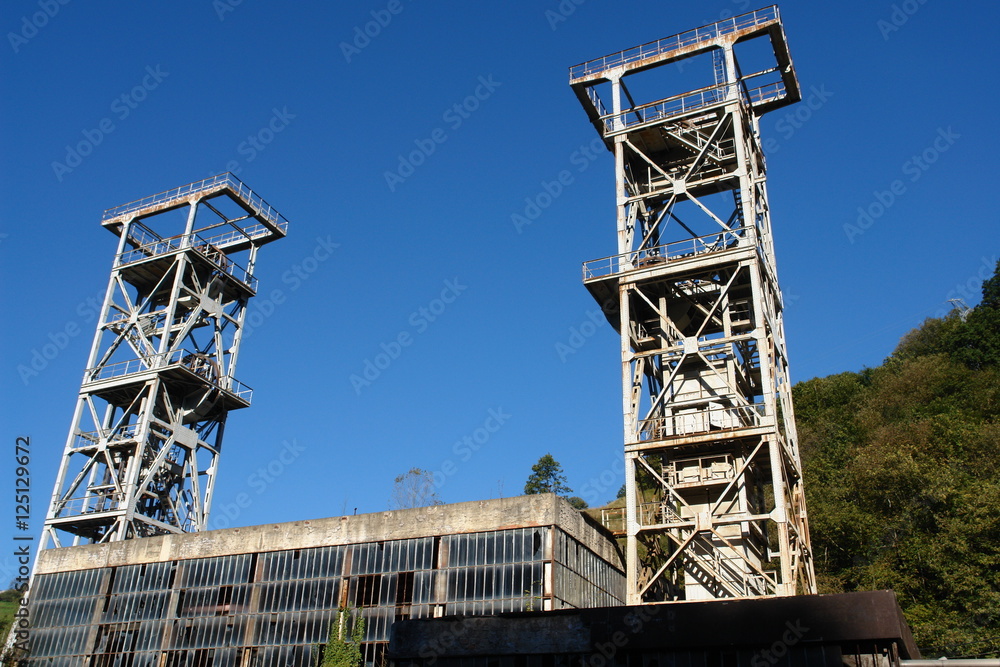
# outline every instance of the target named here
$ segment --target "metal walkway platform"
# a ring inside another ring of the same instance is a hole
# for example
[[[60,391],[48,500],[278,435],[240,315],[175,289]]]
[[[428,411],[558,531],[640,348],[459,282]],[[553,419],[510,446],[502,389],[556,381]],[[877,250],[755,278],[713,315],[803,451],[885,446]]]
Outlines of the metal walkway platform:
[[[232,229],[207,239],[216,248],[229,248],[234,245],[251,242],[260,245],[285,237],[288,220],[231,173],[228,172],[191,183],[138,200],[105,210],[100,224],[119,235],[124,221],[140,219],[188,205],[194,201],[203,201],[226,195],[247,213],[247,217],[239,221],[233,220]],[[140,239],[138,245],[146,245],[152,239]],[[256,221],[251,224],[245,224],[248,220]]]

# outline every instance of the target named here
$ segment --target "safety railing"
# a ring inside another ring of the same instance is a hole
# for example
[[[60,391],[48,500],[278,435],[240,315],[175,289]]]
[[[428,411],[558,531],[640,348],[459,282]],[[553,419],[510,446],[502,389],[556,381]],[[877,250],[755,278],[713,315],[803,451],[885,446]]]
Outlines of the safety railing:
[[[89,495],[62,499],[57,504],[57,517],[77,516],[117,510],[124,499],[124,494],[115,491],[114,486],[108,485],[105,491],[91,488]]]
[[[256,210],[259,216],[269,221],[284,232],[287,227],[288,221],[282,216],[262,198],[254,192],[241,181],[228,173],[230,184],[236,191],[236,194]]]
[[[148,248],[163,248],[157,254],[178,248],[183,235],[179,235],[165,239],[139,223],[134,222],[129,226],[128,236],[133,248],[148,256]],[[224,232],[206,238],[198,234],[197,238],[201,238],[207,243],[219,247],[225,247],[235,243],[253,240],[270,233],[269,229],[263,224],[256,224],[244,229],[229,229]]]
[[[227,172],[209,178],[187,184],[111,208],[105,210],[101,222],[117,218],[127,214],[188,197],[201,192],[207,191],[234,181],[239,182],[231,173]]]
[[[223,247],[228,245],[258,238],[269,234],[270,230],[264,224],[257,224],[240,230],[232,229],[222,233],[204,239],[209,243],[216,246]]]
[[[607,529],[613,532],[625,532],[626,528],[626,507],[616,507],[614,508],[602,508],[601,513],[601,523]]]
[[[137,434],[138,425],[133,424],[116,427],[107,432],[106,437],[107,442],[115,442],[134,439]],[[89,432],[78,432],[75,436],[73,444],[73,448],[82,448],[97,445],[105,434],[100,431],[91,431]]]
[[[675,509],[672,503],[661,501],[654,501],[637,504],[637,521],[640,526],[648,526],[680,523],[689,520],[682,517]],[[616,507],[612,508],[601,508],[601,523],[607,529],[615,533],[624,533],[627,529],[627,507]]]
[[[603,118],[608,115],[608,111],[599,96],[595,87],[587,87],[587,93],[590,100],[599,117]]]
[[[765,404],[753,404],[755,405],[723,407],[699,410],[663,417],[640,420],[638,424],[638,438],[640,442],[655,441],[673,437],[693,435],[710,432],[760,426],[765,414]]]
[[[151,230],[140,222],[134,222],[129,226],[128,235],[128,240],[136,247],[153,244],[162,240],[162,237]]]
[[[583,264],[583,280],[605,277],[632,270],[647,268],[672,261],[753,244],[752,227],[741,227],[709,235],[687,239],[658,246],[589,261]]]
[[[120,266],[132,263],[178,250],[181,246],[181,237],[173,237],[165,239],[159,239],[141,244],[134,248],[123,252],[117,258],[117,265]]]
[[[246,385],[235,379],[231,379],[228,391],[238,397],[249,403],[252,398],[253,389]]]
[[[227,274],[256,291],[259,281],[245,268],[237,264],[230,259],[214,244],[193,234],[191,245],[196,251],[214,264]]]
[[[123,377],[127,375],[177,366],[183,367],[206,380],[217,388],[234,395],[249,403],[252,398],[253,389],[233,378],[220,375],[216,359],[208,355],[182,349],[154,355],[147,359],[132,359],[87,369],[84,376],[84,384]]]
[[[720,84],[681,94],[624,110],[619,113],[604,113],[601,117],[605,133],[620,131],[722,103],[730,97],[730,91],[733,85],[737,85],[740,92],[740,99],[753,106],[784,98],[786,94],[783,82],[779,81],[751,89],[746,86],[745,82],[749,77],[738,84]]]
[[[84,378],[84,382],[93,382],[111,379],[145,371],[150,370],[155,366],[154,362],[144,359],[132,359],[87,369]],[[152,360],[158,359],[159,355],[155,355]]]
[[[205,240],[196,234],[191,234],[186,237],[182,235],[154,241],[148,244],[121,253],[117,258],[116,266],[123,266],[179,250],[185,247],[191,247],[204,257],[214,263],[220,270],[256,291],[259,282],[248,270],[232,261],[218,248],[221,243],[218,239],[229,235],[222,235]]]
[[[779,81],[749,90],[748,95],[751,105],[756,106],[768,103],[777,100],[782,99],[786,97],[786,90],[783,82]]]
[[[779,69],[775,67],[744,76],[738,82],[741,99],[752,107],[768,103],[786,97],[787,93],[784,83],[781,79],[760,85],[755,85],[764,77],[772,77],[778,74]]]
[[[682,94],[625,110],[618,114],[607,114],[602,117],[606,133],[652,122],[663,118],[681,114],[724,102],[728,94],[729,84],[721,84]]]
[[[693,521],[693,517],[685,517],[680,513],[682,508],[678,500],[660,500],[638,503],[636,509],[636,517],[638,525],[644,527],[677,524]],[[604,527],[612,532],[623,533],[627,530],[627,507],[601,508],[601,522]]]
[[[777,20],[779,15],[777,5],[767,7],[661,39],[576,65],[569,69],[570,81],[589,75],[673,51],[691,47],[703,42],[710,41],[731,33],[765,24]]]
[[[191,183],[112,208],[105,210],[102,218],[104,222],[149,208],[167,204],[171,202],[188,198],[194,195],[227,186],[261,218],[266,220],[282,231],[286,230],[288,221],[262,198],[231,173],[227,172],[212,177]]]
[[[664,501],[654,501],[639,504],[637,508],[637,518],[639,525],[646,526],[679,523],[688,520],[682,517],[674,508],[673,503]]]

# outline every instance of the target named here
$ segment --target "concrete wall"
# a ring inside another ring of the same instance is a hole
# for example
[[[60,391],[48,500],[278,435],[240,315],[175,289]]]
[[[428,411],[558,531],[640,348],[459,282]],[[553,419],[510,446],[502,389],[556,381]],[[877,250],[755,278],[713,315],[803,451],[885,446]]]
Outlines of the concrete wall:
[[[608,562],[624,567],[621,556],[610,536],[562,499],[552,494],[534,495],[302,521],[128,540],[114,543],[50,549],[39,553],[36,574],[247,553],[393,540],[524,527],[557,525]]]

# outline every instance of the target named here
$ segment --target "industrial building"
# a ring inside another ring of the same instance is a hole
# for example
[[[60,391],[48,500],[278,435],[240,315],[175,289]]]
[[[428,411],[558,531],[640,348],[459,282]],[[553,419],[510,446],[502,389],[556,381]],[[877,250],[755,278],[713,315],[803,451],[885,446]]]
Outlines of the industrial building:
[[[615,161],[617,254],[583,264],[584,283],[620,335],[626,507],[604,511],[600,524],[550,494],[212,531],[206,529],[228,412],[249,407],[253,392],[234,375],[260,247],[285,236],[288,220],[229,173],[107,210],[101,223],[119,238],[115,260],[45,525],[44,543],[31,580],[29,665],[199,667],[314,665],[342,613],[365,619],[361,658],[369,665],[383,666],[392,627],[398,628],[389,656],[401,667],[530,667],[686,664],[776,665],[892,664],[918,655],[891,592],[817,597],[795,425],[759,122],[764,113],[799,101],[800,93],[779,12],[772,6],[577,65],[570,70],[570,85]],[[629,86],[647,71],[688,60],[705,65],[705,86],[647,102]]]
[[[345,608],[365,618],[364,660],[380,666],[393,622],[413,618],[622,605],[624,594],[623,566],[614,540],[558,496],[543,494],[503,499],[186,534],[177,534],[41,551],[32,585],[29,666],[100,667],[115,665],[212,667],[312,665],[327,641],[337,609]]]

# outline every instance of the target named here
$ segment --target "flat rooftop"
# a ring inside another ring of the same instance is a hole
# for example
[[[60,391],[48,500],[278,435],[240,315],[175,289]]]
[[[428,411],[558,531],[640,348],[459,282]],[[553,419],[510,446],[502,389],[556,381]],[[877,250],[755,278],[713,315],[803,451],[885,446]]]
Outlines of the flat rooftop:
[[[208,531],[198,533],[174,534],[102,544],[84,545],[44,550],[38,554],[37,575],[76,570],[212,557],[227,555],[385,541],[539,526],[558,526],[607,562],[617,563],[622,561],[611,535],[596,522],[574,509],[564,500],[551,493],[526,496],[431,506],[409,509]]]

